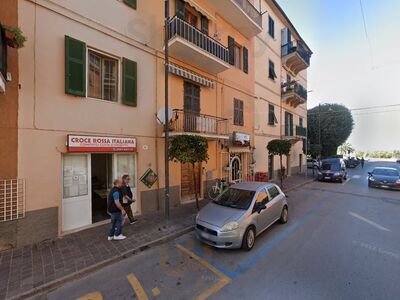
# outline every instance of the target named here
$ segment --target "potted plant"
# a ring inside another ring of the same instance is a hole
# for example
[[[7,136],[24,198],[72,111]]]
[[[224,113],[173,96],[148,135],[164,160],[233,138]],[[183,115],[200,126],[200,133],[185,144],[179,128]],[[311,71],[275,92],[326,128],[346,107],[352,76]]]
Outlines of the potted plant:
[[[5,40],[8,46],[12,48],[22,48],[27,40],[20,28],[7,25],[2,25],[0,26],[4,29],[5,35]]]

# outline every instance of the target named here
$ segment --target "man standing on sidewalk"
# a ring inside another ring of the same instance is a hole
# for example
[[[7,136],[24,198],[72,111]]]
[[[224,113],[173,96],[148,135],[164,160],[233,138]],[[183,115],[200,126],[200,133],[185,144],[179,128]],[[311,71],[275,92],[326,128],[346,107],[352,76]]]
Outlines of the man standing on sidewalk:
[[[108,196],[107,207],[108,211],[111,216],[111,221],[109,233],[108,238],[109,241],[114,240],[123,240],[127,237],[122,234],[122,229],[126,213],[122,205],[123,197],[121,189],[122,185],[122,181],[120,179],[116,179],[113,183],[113,187],[110,192]]]
[[[133,195],[131,189],[129,185],[130,181],[130,176],[126,174],[122,176],[123,185],[121,189],[123,197],[123,207],[126,212],[130,222],[130,224],[133,224],[137,222],[133,215],[132,209],[131,208],[131,204],[136,201],[133,199]]]

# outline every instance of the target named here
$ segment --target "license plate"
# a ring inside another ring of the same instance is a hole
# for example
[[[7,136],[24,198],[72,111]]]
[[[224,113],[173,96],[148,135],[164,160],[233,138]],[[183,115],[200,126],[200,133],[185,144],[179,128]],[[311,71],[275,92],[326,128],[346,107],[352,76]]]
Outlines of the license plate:
[[[389,186],[385,185],[380,186],[383,188],[389,188]]]
[[[325,177],[324,179],[328,180],[332,178],[329,177]]]

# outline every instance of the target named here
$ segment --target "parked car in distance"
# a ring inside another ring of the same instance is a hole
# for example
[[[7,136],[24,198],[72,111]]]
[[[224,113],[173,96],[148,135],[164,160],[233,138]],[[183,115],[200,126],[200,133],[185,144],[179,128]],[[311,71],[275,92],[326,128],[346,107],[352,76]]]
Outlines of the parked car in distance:
[[[368,181],[368,186],[371,187],[390,189],[396,190],[400,190],[400,174],[398,170],[394,168],[382,167],[378,167],[373,170],[374,171],[367,173],[369,174]]]
[[[198,214],[196,218],[196,234],[199,240],[214,247],[221,248],[242,248],[246,250],[252,249],[254,245],[256,237],[278,220],[282,223],[287,223],[288,219],[288,206],[285,194],[281,190],[277,185],[271,183],[259,182],[250,182],[246,183],[239,183],[231,186],[217,198],[205,206]]]
[[[318,172],[318,177],[316,178],[320,181],[325,181],[338,182],[342,183],[345,180],[347,180],[347,173],[346,166],[343,160],[341,159],[334,158],[332,159],[328,159],[322,160],[321,167]]]
[[[397,162],[398,163],[400,164],[400,159],[398,159]]]
[[[307,168],[309,169],[318,168],[320,165],[319,161],[316,159],[307,159]]]
[[[356,168],[360,163],[360,162],[357,158],[353,157],[346,159],[345,162],[347,168]]]

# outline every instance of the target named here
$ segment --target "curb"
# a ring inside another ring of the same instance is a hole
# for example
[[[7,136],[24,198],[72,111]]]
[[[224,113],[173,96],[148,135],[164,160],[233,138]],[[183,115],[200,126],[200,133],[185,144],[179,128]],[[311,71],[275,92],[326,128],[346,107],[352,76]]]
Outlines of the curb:
[[[145,243],[142,245],[130,250],[126,251],[119,255],[87,267],[75,272],[32,289],[7,299],[13,300],[22,299],[27,299],[36,295],[51,291],[67,283],[81,278],[109,265],[115,263],[144,251],[152,247],[160,245],[165,243],[185,234],[190,232],[194,229],[194,225],[185,228],[179,231],[165,236],[150,242]]]

